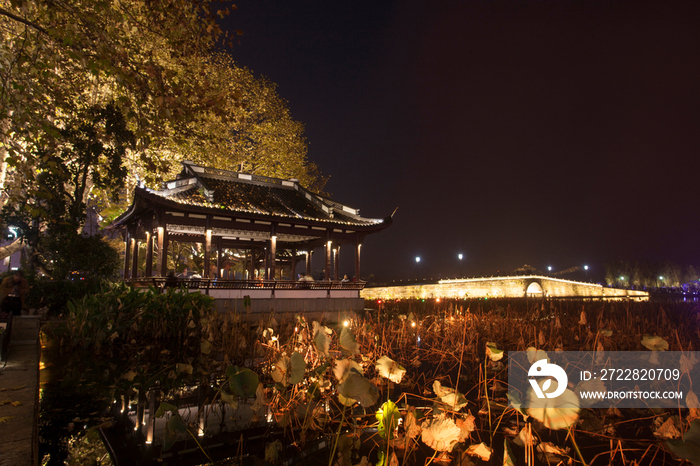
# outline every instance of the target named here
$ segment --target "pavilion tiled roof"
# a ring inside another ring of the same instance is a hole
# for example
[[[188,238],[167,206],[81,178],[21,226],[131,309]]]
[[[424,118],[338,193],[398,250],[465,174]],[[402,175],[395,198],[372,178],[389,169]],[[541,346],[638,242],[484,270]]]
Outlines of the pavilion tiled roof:
[[[300,219],[354,226],[370,226],[382,224],[385,220],[360,217],[358,210],[343,205],[307,191],[296,182],[243,174],[198,166],[190,163],[184,163],[185,168],[177,180],[166,182],[162,190],[147,190],[149,194],[180,204],[206,208],[218,213],[226,211],[256,214],[266,216]]]

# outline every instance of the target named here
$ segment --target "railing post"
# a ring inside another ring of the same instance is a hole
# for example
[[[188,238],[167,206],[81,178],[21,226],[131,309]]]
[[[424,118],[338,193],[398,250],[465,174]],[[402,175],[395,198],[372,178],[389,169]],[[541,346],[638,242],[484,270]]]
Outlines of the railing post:
[[[157,388],[151,388],[149,395],[149,410],[148,419],[147,423],[146,444],[152,444],[154,440],[155,426],[156,419],[155,414],[158,407],[157,398]]]
[[[137,410],[136,423],[135,430],[139,439],[143,436],[144,415],[145,411],[145,406],[147,402],[147,398],[143,388],[139,389],[137,406]]]

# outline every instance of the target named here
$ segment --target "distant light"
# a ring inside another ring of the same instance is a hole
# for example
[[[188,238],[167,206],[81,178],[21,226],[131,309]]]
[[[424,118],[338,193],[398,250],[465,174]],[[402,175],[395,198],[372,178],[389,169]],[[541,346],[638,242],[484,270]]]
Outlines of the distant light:
[[[584,270],[588,270],[589,268],[589,266],[588,265],[584,265]]]
[[[665,278],[663,276],[659,276],[659,279],[662,280]]]
[[[552,271],[552,266],[548,266],[548,271]]]
[[[347,327],[349,326],[349,321],[347,320],[346,319],[343,323],[344,326]]]
[[[625,277],[624,276],[620,276],[620,280],[625,280]]]
[[[416,263],[419,263],[421,260],[420,256],[416,256],[415,259]]]
[[[461,260],[463,259],[463,254],[461,253],[458,254],[458,259]]]

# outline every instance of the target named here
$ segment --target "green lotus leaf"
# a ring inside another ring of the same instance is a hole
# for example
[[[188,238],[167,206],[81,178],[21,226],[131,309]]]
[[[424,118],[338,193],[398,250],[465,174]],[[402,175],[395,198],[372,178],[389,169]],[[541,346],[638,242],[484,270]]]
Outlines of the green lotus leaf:
[[[322,329],[316,335],[314,338],[314,343],[317,350],[320,356],[325,357],[329,356],[330,340],[326,334]]]
[[[683,439],[668,440],[667,443],[672,452],[678,456],[689,461],[696,466],[700,466],[700,420],[697,419],[692,422],[688,431],[683,435]]]
[[[335,364],[333,369],[333,373],[339,383],[342,383],[350,372],[353,371],[360,374],[360,375],[364,375],[362,368],[357,362],[349,359],[343,359],[341,360],[335,360]]]
[[[163,447],[163,451],[167,451],[174,445],[177,440],[177,433],[170,428],[169,423],[166,423],[164,432]]]
[[[290,384],[296,384],[303,381],[306,369],[306,364],[302,355],[298,352],[294,352],[291,357],[291,358]]]
[[[178,363],[177,365],[176,363],[176,369],[177,373],[185,372],[186,373],[191,375],[193,372],[193,368],[191,364]]]
[[[528,360],[531,364],[542,359],[547,359],[549,362],[549,358],[546,352],[542,350],[538,350],[534,347],[529,347],[526,349]]]
[[[516,466],[516,457],[509,441],[507,438],[504,438],[504,451],[503,466]]]
[[[390,441],[397,426],[401,415],[396,405],[391,401],[386,401],[376,413],[376,417],[379,422],[378,432],[382,438],[388,438]]]
[[[503,358],[503,350],[497,348],[496,343],[492,342],[487,342],[486,347],[486,354],[493,362],[498,361]]]
[[[543,423],[545,427],[554,430],[567,428],[572,425],[577,421],[580,408],[579,399],[573,391],[566,389],[564,393],[555,398],[547,398],[541,399],[537,397],[532,388],[528,389],[529,403],[528,414]],[[541,385],[550,379],[543,379],[537,383]]]
[[[281,384],[286,385],[288,376],[289,374],[290,360],[287,356],[282,356],[275,364],[271,375],[274,381]]]
[[[357,401],[364,406],[368,407],[375,404],[379,396],[377,388],[365,377],[353,371],[352,370],[343,383],[338,386],[338,393],[346,398],[350,398]]]
[[[653,335],[644,335],[643,340],[642,338],[641,344],[648,349],[654,351],[664,351],[668,350],[669,346],[668,342],[661,337]]]
[[[383,377],[387,378],[395,383],[400,383],[404,374],[406,373],[406,369],[405,369],[400,365],[387,356],[383,356],[377,360],[376,367],[377,372]]]
[[[277,464],[280,458],[280,454],[283,450],[283,446],[279,439],[274,441],[275,442],[267,443],[265,447],[265,456],[264,461],[268,464]]]
[[[201,339],[201,346],[200,350],[202,354],[210,354],[212,349],[212,343],[207,340],[203,339],[202,341]]]
[[[176,414],[172,415],[168,421],[168,426],[171,432],[176,432],[183,433],[187,431],[187,425],[182,418],[177,412]]]
[[[233,394],[241,398],[255,397],[257,387],[259,383],[259,378],[257,374],[251,370],[246,368],[243,368],[231,376],[229,384]]]
[[[171,404],[165,402],[161,402],[157,411],[155,415],[158,418],[164,416],[166,412],[177,412],[178,408],[175,406]]]
[[[350,398],[345,397],[340,393],[338,393],[338,398],[340,403],[344,406],[349,407],[357,403],[357,400]]]
[[[310,399],[315,401],[319,399],[321,395],[320,388],[318,384],[319,383],[314,382],[309,385],[307,389],[307,395]]]
[[[353,355],[359,353],[359,346],[352,331],[346,327],[343,327],[340,336],[339,340],[339,344],[343,353],[349,355]]]
[[[517,411],[522,415],[527,418],[527,415],[523,411],[522,406],[522,402],[518,393],[514,391],[512,394],[510,390],[506,395],[510,403],[509,406]]]
[[[234,409],[234,410],[238,408],[238,402],[236,398],[232,395],[222,390],[220,391],[221,399]]]
[[[439,381],[435,380],[433,383],[433,392],[439,397],[442,402],[455,411],[459,411],[463,407],[467,405],[467,400],[462,394],[449,387],[443,387]]]

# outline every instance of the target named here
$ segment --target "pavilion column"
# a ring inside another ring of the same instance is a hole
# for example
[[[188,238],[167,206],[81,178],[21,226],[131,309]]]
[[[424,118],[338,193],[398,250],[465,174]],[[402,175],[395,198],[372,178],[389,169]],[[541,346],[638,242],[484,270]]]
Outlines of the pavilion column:
[[[356,241],[355,254],[355,277],[356,281],[360,282],[360,259],[361,247],[362,245],[360,237],[358,236]]]
[[[331,257],[332,243],[330,233],[330,229],[327,232],[326,244],[325,265],[325,280],[330,280],[331,276]]]
[[[255,273],[254,275],[255,269],[255,249],[254,245],[251,245],[251,256],[249,266],[249,275],[248,279],[252,281],[255,277]]]
[[[132,254],[131,274],[131,278],[138,278],[138,256],[139,242],[135,236],[131,238]]]
[[[158,237],[157,239],[158,251],[157,276],[163,277],[167,275],[167,254],[168,244],[167,231],[164,225],[157,228],[157,233]]]
[[[271,227],[271,234],[269,244],[269,275],[268,279],[274,280],[276,276],[276,250],[277,244],[276,225],[273,223]]]
[[[208,228],[205,233],[204,250],[204,263],[203,278],[211,278],[210,276],[211,248],[212,230]]]
[[[291,281],[296,281],[296,269],[297,261],[296,257],[297,253],[297,249],[293,247],[292,251],[291,264]]]
[[[339,280],[339,263],[340,249],[340,245],[337,245],[333,250],[333,256],[334,276],[334,280]]]
[[[217,247],[217,259],[216,264],[218,277],[221,278],[223,264],[222,263],[222,256],[223,256],[222,252],[223,250],[222,245],[223,241],[223,237],[219,236],[218,236],[216,241]],[[226,277],[224,278],[228,278],[230,277]]]
[[[269,277],[269,249],[266,245],[263,249],[264,250],[263,257],[263,268],[262,266],[263,272],[263,279],[268,279]]]
[[[124,265],[123,278],[125,279],[129,278],[129,274],[130,270],[129,270],[131,251],[131,236],[127,228],[125,240],[125,248]]]
[[[311,267],[313,251],[310,247],[306,255],[306,265],[305,263],[306,271],[306,275],[311,276]]]
[[[147,237],[146,242],[146,254],[145,273],[145,277],[150,277],[154,274],[152,273],[153,269],[152,265],[153,259],[153,236],[152,232],[149,227],[149,231],[146,232]]]

